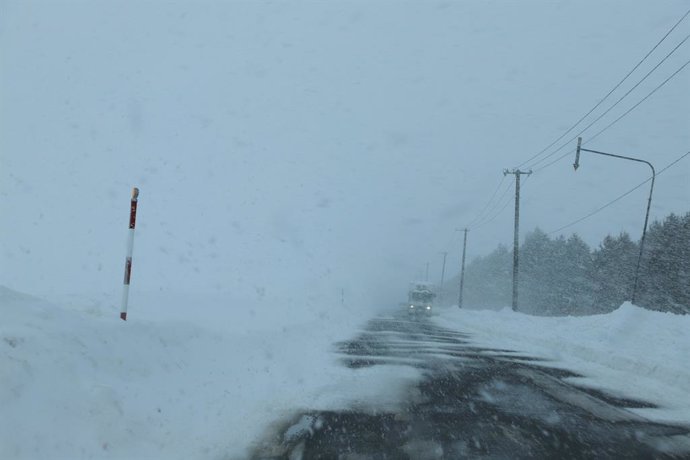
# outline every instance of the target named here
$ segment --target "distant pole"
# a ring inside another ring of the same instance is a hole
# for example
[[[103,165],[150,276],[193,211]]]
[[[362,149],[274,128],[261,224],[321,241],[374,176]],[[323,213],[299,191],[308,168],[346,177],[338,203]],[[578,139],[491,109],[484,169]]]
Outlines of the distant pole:
[[[127,246],[124,280],[123,293],[122,297],[120,318],[126,322],[127,316],[127,312],[129,288],[132,268],[132,260],[134,236],[139,189],[134,187],[132,191],[130,210],[129,228]]]
[[[655,179],[655,169],[651,163],[645,160],[619,155],[592,150],[581,148],[582,138],[578,137],[575,162],[573,165],[576,172],[579,167],[580,152],[583,151],[616,158],[629,160],[647,164],[651,168],[652,174],[650,192],[648,198],[643,230],[640,242],[640,246],[634,278],[633,290],[630,302],[635,303],[639,277],[639,272],[644,246],[650,210]]]
[[[461,270],[459,292],[458,303],[458,307],[462,309],[463,301],[464,275],[465,271],[465,258],[466,252],[467,236],[468,230],[466,227],[464,230],[464,235],[463,248],[461,262]]]
[[[427,281],[428,283],[429,277],[429,262],[427,262],[426,265],[426,270],[425,281]]]
[[[446,261],[448,252],[446,251],[445,251],[440,254],[443,254],[443,259],[441,277],[439,292],[439,303],[442,304],[443,296],[443,290],[445,274]]]
[[[533,171],[521,171],[518,169],[514,169],[511,171],[504,170],[504,175],[511,174],[515,175],[516,180],[515,197],[515,208],[514,231],[513,269],[512,302],[512,307],[513,311],[518,311],[518,282],[519,260],[519,211],[520,189],[520,176],[524,174],[529,176]]]
[[[341,288],[341,306],[344,306],[344,288]]]

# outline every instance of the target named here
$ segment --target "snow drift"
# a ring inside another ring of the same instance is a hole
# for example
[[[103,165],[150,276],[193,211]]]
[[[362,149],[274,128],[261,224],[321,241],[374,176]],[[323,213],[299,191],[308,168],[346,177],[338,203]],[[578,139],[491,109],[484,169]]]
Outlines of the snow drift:
[[[453,327],[473,334],[472,340],[487,346],[510,349],[549,360],[545,365],[566,368],[584,376],[570,379],[578,384],[604,390],[625,397],[644,400],[656,404],[658,408],[630,409],[639,414],[657,421],[690,424],[690,369],[687,364],[690,351],[690,316],[646,310],[626,302],[610,314],[573,317],[541,317],[528,315],[506,308],[500,311],[447,309],[435,321],[447,327]]]

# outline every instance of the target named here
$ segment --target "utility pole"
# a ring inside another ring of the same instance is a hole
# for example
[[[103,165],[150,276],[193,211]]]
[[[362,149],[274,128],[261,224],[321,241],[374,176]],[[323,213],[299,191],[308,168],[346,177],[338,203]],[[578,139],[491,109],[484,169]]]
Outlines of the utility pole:
[[[515,211],[514,234],[513,266],[512,297],[512,307],[513,311],[518,311],[518,282],[519,260],[519,214],[520,180],[520,176],[524,174],[527,175],[533,174],[531,170],[527,171],[521,171],[518,169],[514,169],[511,171],[504,169],[504,175],[511,174],[515,175],[516,181],[515,194]]]
[[[439,292],[439,303],[442,304],[443,296],[443,289],[445,273],[446,260],[448,252],[447,251],[443,252],[442,251],[443,256],[443,260],[441,278]]]
[[[426,270],[425,281],[428,282],[429,278],[429,262],[427,262],[426,265]]]
[[[463,299],[464,276],[465,268],[465,256],[466,252],[467,236],[468,230],[466,227],[464,230],[464,235],[463,248],[461,262],[461,268],[460,281],[458,303],[458,307],[462,309]]]

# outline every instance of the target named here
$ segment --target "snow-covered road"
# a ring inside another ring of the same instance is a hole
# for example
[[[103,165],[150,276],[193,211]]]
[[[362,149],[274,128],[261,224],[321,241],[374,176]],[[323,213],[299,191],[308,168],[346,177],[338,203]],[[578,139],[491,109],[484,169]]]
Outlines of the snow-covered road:
[[[374,314],[370,309],[322,305],[299,316],[274,301],[260,303],[227,297],[136,292],[131,321],[121,322],[111,296],[45,300],[0,287],[0,459],[241,459],[300,446],[305,430],[324,442],[339,444],[317,428],[321,426],[368,427],[368,446],[393,444],[418,459],[422,452],[481,452],[492,439],[493,415],[512,428],[513,419],[540,425],[550,434],[529,433],[518,423],[497,446],[506,450],[514,436],[538,450],[557,437],[577,449],[584,448],[566,427],[590,434],[588,427],[615,428],[623,440],[634,426],[634,440],[623,445],[645,450],[682,443],[685,438],[669,437],[668,425],[690,431],[690,369],[686,366],[690,350],[690,317],[651,312],[627,304],[605,316],[540,318],[510,311],[439,309],[437,316],[419,323],[396,317],[368,321]],[[397,439],[384,433],[413,422],[417,428]],[[432,418],[443,433],[465,433],[462,438],[434,438]],[[355,435],[346,438],[352,447],[357,444]]]
[[[660,458],[690,454],[690,428],[652,422],[630,411],[631,408],[652,408],[654,404],[624,398],[567,382],[567,378],[579,377],[575,372],[550,367],[542,360],[503,349],[486,348],[473,344],[467,334],[438,326],[427,320],[411,320],[401,315],[371,320],[364,331],[352,340],[340,343],[338,347],[343,364],[354,370],[375,366],[409,366],[423,371],[422,381],[409,385],[404,396],[397,405],[384,408],[359,405],[343,410],[309,410],[298,413],[275,425],[258,444],[252,458],[423,458],[427,459],[468,458]]]

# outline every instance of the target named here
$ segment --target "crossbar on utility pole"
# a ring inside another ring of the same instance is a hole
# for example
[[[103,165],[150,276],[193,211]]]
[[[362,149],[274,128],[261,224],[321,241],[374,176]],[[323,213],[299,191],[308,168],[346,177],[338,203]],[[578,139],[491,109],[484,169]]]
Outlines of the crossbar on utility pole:
[[[461,262],[461,269],[459,290],[458,305],[459,308],[462,308],[463,300],[464,277],[465,269],[465,259],[466,251],[467,237],[468,229],[465,227],[464,232],[463,248]]]
[[[515,209],[514,232],[513,266],[512,297],[512,307],[513,311],[518,311],[518,283],[519,261],[519,211],[520,189],[520,176],[533,174],[531,170],[527,171],[521,171],[518,169],[514,169],[511,171],[504,169],[504,175],[511,174],[515,175],[516,181],[515,194]]]

